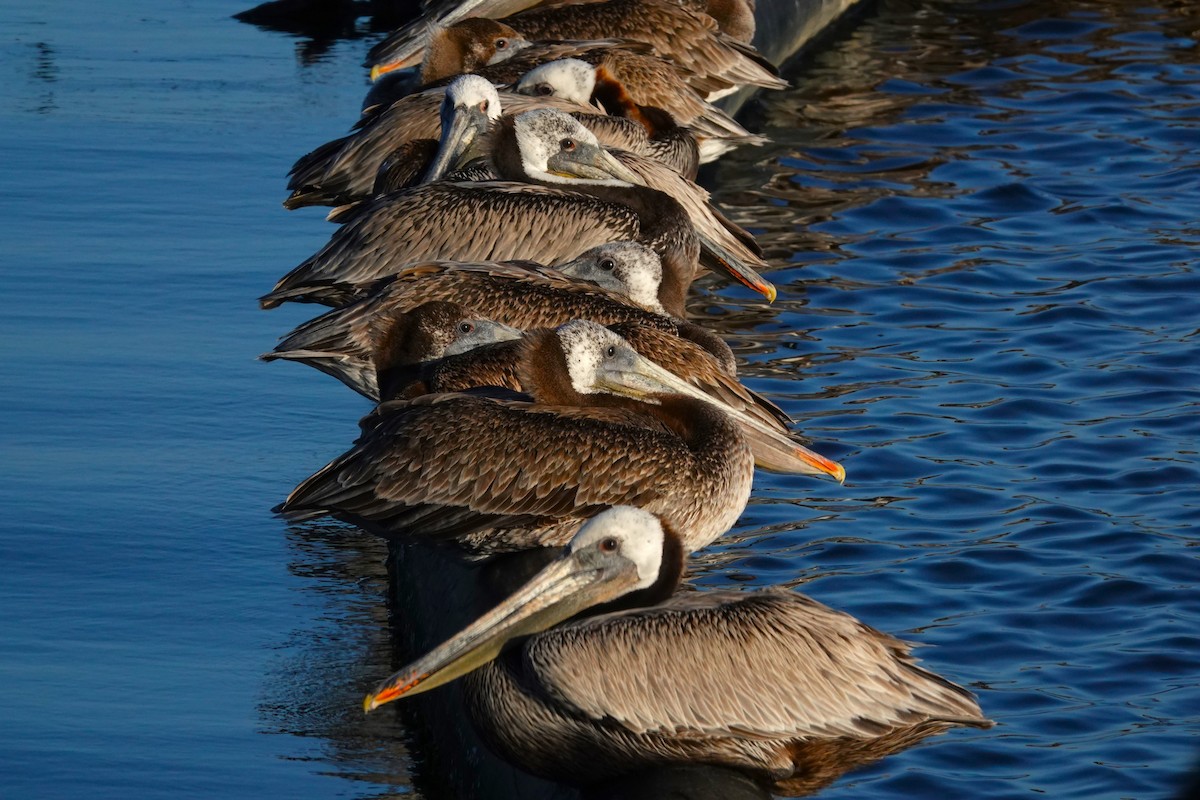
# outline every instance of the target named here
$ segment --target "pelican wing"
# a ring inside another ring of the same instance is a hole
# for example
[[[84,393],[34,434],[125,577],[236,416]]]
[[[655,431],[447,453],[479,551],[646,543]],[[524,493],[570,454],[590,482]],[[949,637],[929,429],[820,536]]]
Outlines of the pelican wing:
[[[441,394],[385,404],[354,448],[302,483],[276,511],[297,518],[329,513],[370,522],[392,531],[408,531],[430,535],[459,536],[487,528],[539,525],[567,518],[586,519],[608,504],[656,505],[670,489],[662,477],[676,473],[672,466],[687,455],[686,445],[649,418],[616,410],[564,408],[517,401],[500,401],[462,394]]]
[[[543,692],[570,711],[592,719],[614,721],[633,733],[692,738],[735,736],[770,738],[846,737],[871,738],[898,727],[930,719],[976,724],[985,723],[970,692],[917,666],[909,645],[802,595],[786,590],[766,590],[752,593],[708,592],[681,594],[657,607],[596,617],[551,629],[527,640],[523,661]]]
[[[636,3],[595,3],[537,8],[511,16],[504,21],[532,41],[570,37],[582,39],[618,36],[650,45],[656,54],[680,66],[694,88],[704,94],[742,84],[779,88],[787,86],[776,76],[774,68],[751,48],[721,34],[713,18],[668,2],[656,3],[643,1]]]
[[[750,233],[732,221],[711,204],[709,192],[661,162],[649,157],[629,152],[614,151],[613,155],[625,166],[641,177],[644,185],[663,192],[677,200],[684,209],[697,231],[722,246],[730,253],[755,270],[759,270],[768,266],[761,258],[762,251]],[[712,254],[704,252],[702,247],[702,261],[712,269]]]
[[[539,261],[556,264],[578,256],[591,247],[613,241],[638,238],[641,227],[637,213],[627,206],[569,190],[505,181],[481,182],[436,182],[367,201],[353,208],[325,247],[287,274],[261,302],[266,309],[290,299],[320,300],[321,291],[338,284],[361,284],[398,272],[403,266],[429,258],[462,261],[519,259],[535,254]]]
[[[440,133],[439,111],[444,95],[444,88],[417,93],[397,100],[388,109],[368,118],[350,135],[326,144],[299,159],[291,169],[288,187],[294,193],[284,204],[291,208],[314,204],[333,205],[369,195],[380,167],[389,154],[408,142],[418,139],[437,139]]]

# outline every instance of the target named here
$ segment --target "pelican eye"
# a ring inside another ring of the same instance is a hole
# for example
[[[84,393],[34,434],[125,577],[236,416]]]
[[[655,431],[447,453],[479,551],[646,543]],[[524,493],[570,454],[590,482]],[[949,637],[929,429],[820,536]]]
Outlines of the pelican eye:
[[[601,270],[608,271],[613,271],[615,268],[615,262],[611,259],[602,259],[598,265]]]
[[[616,353],[616,347],[611,345],[606,349],[605,354],[607,358],[611,358],[615,357]]]
[[[553,94],[554,90],[552,86],[546,83],[543,83],[536,85],[535,90],[538,95],[543,96],[549,96]]]
[[[570,152],[574,151],[576,148],[576,142],[570,138],[565,138],[560,141],[560,146],[563,151]]]
[[[602,552],[609,553],[616,552],[619,548],[619,541],[614,537],[607,537],[599,542],[599,548]]]
[[[490,103],[490,101],[484,98],[478,106],[479,110],[486,113],[488,110]]]
[[[459,333],[464,334],[468,334],[474,331],[475,327],[473,323],[464,321],[458,325],[458,329]]]
[[[509,41],[504,38],[500,38],[495,41],[495,50],[503,50],[507,49],[509,45]]]

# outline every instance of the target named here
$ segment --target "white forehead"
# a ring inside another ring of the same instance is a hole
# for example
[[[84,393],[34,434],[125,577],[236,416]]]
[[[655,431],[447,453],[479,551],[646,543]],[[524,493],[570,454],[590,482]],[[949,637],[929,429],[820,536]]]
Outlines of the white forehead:
[[[562,140],[568,138],[582,144],[598,145],[595,136],[574,118],[559,111],[548,109],[538,109],[522,113],[515,118],[514,128],[522,160],[529,174],[547,172],[549,158],[560,150]]]
[[[583,105],[589,104],[595,85],[595,70],[590,64],[578,59],[563,59],[538,66],[527,73],[517,82],[517,92],[524,94],[536,94],[535,87],[545,85],[551,87],[553,96],[570,100]]]
[[[625,346],[624,340],[603,326],[593,322],[584,320],[574,320],[561,326],[557,330],[573,388],[581,394],[595,393],[596,376],[609,346]]]
[[[613,260],[617,277],[626,288],[629,298],[638,305],[658,313],[666,313],[658,299],[662,280],[662,266],[661,259],[655,251],[637,242],[617,242],[599,246],[588,253],[598,261],[604,258],[609,258]]]
[[[497,90],[491,83],[481,76],[472,74],[466,74],[457,78],[447,86],[445,93],[444,107],[458,108],[465,107],[469,108],[478,106],[484,102],[488,102],[487,114],[490,119],[494,120],[499,118],[501,111],[500,99]]]
[[[644,509],[628,506],[616,506],[602,512],[587,522],[574,537],[569,546],[571,552],[597,543],[606,538],[612,538],[618,541],[621,555],[636,564],[639,577],[639,587],[648,586],[656,579],[661,567],[664,534],[660,520],[654,515]]]

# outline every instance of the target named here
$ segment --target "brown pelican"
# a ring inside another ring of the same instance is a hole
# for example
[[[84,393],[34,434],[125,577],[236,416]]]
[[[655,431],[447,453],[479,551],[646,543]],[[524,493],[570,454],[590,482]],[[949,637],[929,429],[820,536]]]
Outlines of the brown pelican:
[[[414,94],[397,101],[385,111],[361,121],[356,131],[345,137],[329,142],[300,158],[290,170],[288,188],[293,191],[283,205],[291,209],[312,205],[337,205],[370,196],[378,173],[384,161],[399,148],[418,141],[413,157],[420,162],[416,172],[425,172],[437,147],[436,143],[426,141],[452,135],[461,143],[463,157],[471,157],[469,146],[501,115],[502,105],[515,113],[536,108],[552,107],[567,111],[580,110],[584,107],[558,93],[552,97],[532,98],[506,92],[502,98],[491,83],[477,76],[467,75],[455,80],[445,87]]]
[[[705,161],[739,145],[757,145],[766,142],[765,138],[751,133],[726,113],[706,100],[689,87],[673,64],[655,56],[621,48],[591,46],[571,53],[547,52],[535,47],[519,52],[510,59],[478,70],[478,74],[497,84],[514,85],[529,71],[551,60],[560,60],[566,55],[589,64],[595,73],[592,99],[602,104],[608,112],[629,115],[624,109],[640,106],[656,107],[668,112],[678,124],[690,128],[699,140],[709,143],[701,149]]]
[[[464,183],[441,181],[376,198],[333,217],[344,223],[324,248],[289,273],[259,302],[267,309],[289,300],[322,302],[345,295],[336,284],[359,284],[398,272],[404,266],[423,259],[461,260],[531,258],[543,263],[562,263],[597,245],[619,240],[634,240],[653,248],[662,260],[663,278],[659,301],[671,315],[683,316],[683,298],[691,281],[703,246],[707,261],[773,300],[775,289],[744,262],[694,228],[685,209],[666,194],[636,184],[640,179],[600,147],[594,136],[570,116],[542,109],[503,119],[494,134],[491,153],[496,173],[508,180]]]
[[[441,352],[416,359],[408,348],[398,356],[387,352],[402,343],[387,332],[417,309],[430,302],[453,302],[470,308],[472,314],[521,329],[553,327],[579,317],[603,323],[625,322],[659,329],[694,341],[709,351],[723,372],[732,376],[735,370],[733,355],[724,341],[702,327],[666,316],[656,296],[661,278],[661,262],[653,251],[630,241],[602,245],[553,270],[530,262],[426,262],[403,270],[397,276],[370,285],[367,296],[300,325],[283,339],[270,356],[308,362],[319,358],[327,372],[373,400],[381,398],[374,377],[375,366],[402,357],[408,362],[442,356]]]
[[[708,350],[675,334],[637,323],[619,323],[606,326],[623,339],[639,354],[731,408],[757,420],[764,428],[788,435],[790,420],[775,404],[743,386]],[[460,392],[483,387],[502,387],[523,393],[521,362],[524,350],[521,340],[511,340],[461,351],[422,365],[419,374],[412,374],[406,383],[379,381],[382,399],[410,398],[429,393]],[[754,452],[756,466],[770,470],[778,466],[773,462],[774,448]],[[787,473],[792,464],[788,461],[777,467]]]
[[[710,542],[734,524],[749,497],[756,454],[769,450],[793,472],[845,476],[841,466],[802,447],[752,417],[731,408],[642,357],[614,333],[595,323],[577,320],[552,331],[544,331],[525,337],[520,379],[533,401],[460,394],[432,395],[380,405],[355,447],[300,484],[275,511],[296,519],[331,513],[384,535],[411,534],[456,538],[470,549],[489,551],[558,545],[570,540],[581,524],[608,504],[636,503],[662,515],[685,532],[683,546],[692,551]]]
[[[398,382],[403,374],[418,373],[422,363],[456,355],[487,344],[521,338],[521,332],[507,325],[483,318],[478,314],[456,303],[444,301],[432,301],[420,305],[405,313],[395,313],[379,321],[371,332],[373,346],[368,358],[355,358],[343,352],[301,348],[279,349],[259,356],[263,361],[290,360],[305,363],[340,380],[373,399],[378,399],[377,382]]]
[[[492,19],[502,19],[541,5],[537,0],[467,0],[459,4],[446,6],[401,28],[374,46],[367,55],[367,66],[382,64],[394,64],[396,69],[418,64],[430,38],[430,32],[470,17],[484,17]],[[756,0],[680,0],[679,5],[689,7],[692,11],[706,13],[715,20],[721,31],[738,41],[749,45],[755,29],[754,9]]]
[[[275,349],[276,357],[300,360],[320,357],[330,368],[330,374],[372,399],[380,397],[370,377],[371,365],[385,359],[377,350],[389,344],[379,333],[391,327],[393,319],[431,301],[460,301],[482,309],[474,312],[522,330],[553,327],[580,317],[604,324],[625,324],[657,330],[691,342],[709,354],[720,372],[733,378],[737,370],[732,352],[722,339],[699,325],[632,305],[630,294],[652,293],[658,261],[638,256],[644,249],[631,243],[614,243],[593,249],[556,270],[529,262],[423,262],[372,285],[371,294],[297,326]],[[609,262],[622,265],[612,269],[624,274],[616,277],[605,274]]]
[[[699,142],[691,129],[682,126],[667,112],[657,107],[636,105],[622,85],[605,72],[599,84],[596,71],[586,62],[575,59],[559,59],[533,68],[519,79],[515,87],[518,94],[597,102],[607,111],[607,115],[576,115],[606,146],[651,157],[671,167],[689,180],[695,179],[700,161]]]
[[[502,603],[430,653],[381,682],[363,702],[367,712],[403,695],[425,691],[466,674],[467,705],[480,733],[503,756],[536,775],[579,786],[653,766],[697,761],[747,770],[773,782],[786,782],[803,763],[806,748],[830,739],[869,740],[918,725],[933,733],[955,726],[990,727],[971,692],[917,665],[910,645],[791,590],[675,592],[683,572],[686,532],[640,508],[620,507],[603,511],[582,528],[563,553]]]
[[[619,150],[611,150],[611,155],[634,175],[638,184],[666,193],[682,205],[705,244],[701,252],[701,264],[713,270],[727,269],[720,261],[734,262],[749,266],[756,271],[768,266],[761,258],[761,251],[751,234],[728,219],[710,203],[710,196],[707,191],[658,160]],[[459,154],[471,151],[490,158],[495,142],[491,139],[480,142],[468,125],[453,130],[447,123],[436,162],[427,170],[426,179],[439,178],[450,163],[463,163],[467,157]],[[544,69],[548,80],[556,76],[569,82],[572,76],[581,78],[591,74],[591,68],[583,62],[569,58],[546,66],[529,74],[537,80],[536,73]],[[496,170],[478,167],[469,171],[471,180],[494,180],[502,177]]]
[[[606,116],[588,104],[592,86],[580,86],[577,79],[569,82],[552,71],[555,82],[553,91],[520,93],[498,92],[486,79],[472,75],[461,76],[444,87],[413,94],[396,101],[384,111],[361,120],[353,133],[323,145],[297,160],[289,174],[290,195],[283,204],[291,209],[314,205],[340,205],[419,183],[429,172],[439,150],[436,138],[455,140],[461,149],[456,152],[460,164],[479,154],[470,147],[506,109],[512,115],[536,108],[554,108],[574,115],[596,134],[600,143],[662,160],[680,171],[690,168],[693,177],[698,153],[694,139],[664,112],[646,108],[639,118],[641,125],[630,119]],[[436,171],[449,169],[453,164],[442,163]]]
[[[710,16],[667,0],[610,0],[602,3],[587,3],[540,8],[501,19],[507,37],[530,41],[621,39],[648,45],[654,54],[675,66],[688,84],[702,97],[714,100],[745,85],[776,89],[787,88],[787,83],[779,79],[775,67],[750,46],[721,33]],[[470,32],[456,31],[455,39],[483,43],[496,35],[494,30],[474,30]],[[373,79],[395,68],[397,63],[377,63],[372,70]],[[440,77],[462,72],[459,64],[446,63],[450,70]],[[485,23],[469,23],[479,29],[490,28]],[[460,22],[450,26],[451,30],[464,25]]]

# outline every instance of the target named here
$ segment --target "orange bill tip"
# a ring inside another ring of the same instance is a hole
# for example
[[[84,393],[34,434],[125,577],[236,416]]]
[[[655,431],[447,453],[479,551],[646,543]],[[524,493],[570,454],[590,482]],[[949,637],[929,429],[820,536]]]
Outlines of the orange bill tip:
[[[405,68],[417,62],[416,58],[408,58],[402,60],[389,63],[379,64],[372,66],[370,73],[370,78],[371,82],[377,81],[381,76],[390,72]]]

